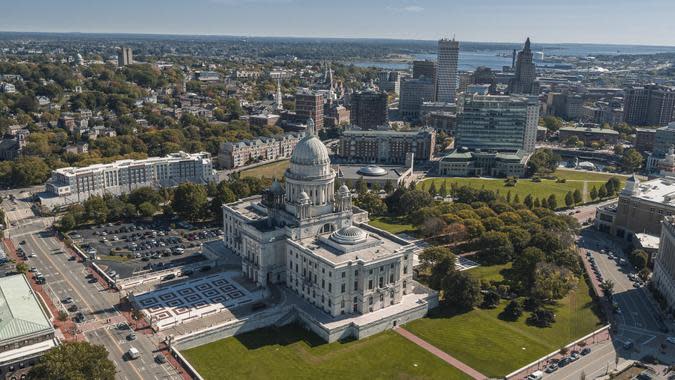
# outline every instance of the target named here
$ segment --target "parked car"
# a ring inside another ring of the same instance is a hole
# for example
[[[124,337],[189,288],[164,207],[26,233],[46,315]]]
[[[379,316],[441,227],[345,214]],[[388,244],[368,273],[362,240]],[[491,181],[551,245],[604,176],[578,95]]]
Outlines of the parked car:
[[[135,333],[131,333],[125,338],[129,341],[133,341],[136,340],[137,337]]]
[[[675,338],[674,336],[670,336],[666,338],[666,341],[671,344],[675,344]]]
[[[529,375],[528,375],[526,379],[529,380],[541,380],[543,377],[543,372],[541,371],[536,371]]]
[[[587,347],[583,349],[582,349],[580,353],[583,357],[584,356],[588,354],[591,353],[591,348]]]
[[[159,364],[163,364],[167,362],[167,361],[166,357],[162,354],[157,354],[154,359],[155,359],[155,363],[156,362]]]
[[[73,302],[73,298],[69,296],[62,300],[62,301],[64,304],[68,304]]]
[[[552,373],[558,370],[558,365],[557,363],[553,363],[546,367],[545,372],[548,373]]]
[[[570,360],[573,361],[574,361],[578,360],[581,356],[578,352],[574,351],[573,351],[570,356]]]

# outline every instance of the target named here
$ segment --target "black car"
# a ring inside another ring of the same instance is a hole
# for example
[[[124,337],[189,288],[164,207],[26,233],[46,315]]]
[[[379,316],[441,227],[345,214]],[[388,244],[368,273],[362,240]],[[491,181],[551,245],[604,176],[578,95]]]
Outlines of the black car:
[[[162,364],[166,363],[167,360],[165,356],[161,354],[157,354],[154,359],[158,364]]]
[[[84,314],[82,312],[78,312],[73,319],[76,323],[82,323],[85,319]]]
[[[587,348],[582,349],[580,352],[580,354],[584,356],[590,353],[591,352],[591,348],[585,347]]]

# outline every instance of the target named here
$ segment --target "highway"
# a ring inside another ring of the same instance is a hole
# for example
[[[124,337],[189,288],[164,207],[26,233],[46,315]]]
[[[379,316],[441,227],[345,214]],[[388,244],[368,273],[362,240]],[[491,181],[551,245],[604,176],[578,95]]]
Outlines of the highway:
[[[72,297],[74,303],[85,316],[85,322],[78,324],[78,328],[91,343],[102,345],[108,350],[110,359],[114,362],[117,370],[117,378],[122,380],[151,379],[181,379],[181,377],[170,364],[158,364],[153,360],[157,352],[156,344],[146,335],[139,333],[133,342],[127,341],[126,336],[132,331],[118,329],[116,325],[126,319],[115,307],[119,302],[119,294],[105,289],[100,283],[89,283],[86,276],[89,272],[84,265],[76,261],[69,261],[70,254],[66,253],[65,247],[48,229],[52,219],[33,217],[11,221],[16,225],[7,232],[17,248],[24,239],[26,244],[21,245],[27,254],[35,253],[36,257],[28,258],[27,265],[34,267],[44,275],[47,281],[45,289],[54,303],[58,307],[65,309],[61,301],[68,297]],[[133,346],[141,352],[141,357],[135,360],[127,361],[123,358],[126,351]],[[30,207],[25,203],[19,201],[12,203],[5,201],[2,206],[15,208]],[[71,317],[76,313],[70,313]]]

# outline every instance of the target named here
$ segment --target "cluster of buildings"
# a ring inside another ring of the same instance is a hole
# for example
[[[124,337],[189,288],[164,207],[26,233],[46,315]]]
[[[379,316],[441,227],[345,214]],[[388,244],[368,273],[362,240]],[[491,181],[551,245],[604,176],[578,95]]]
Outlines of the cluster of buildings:
[[[344,185],[336,189],[335,183],[337,174],[331,165],[328,149],[314,133],[313,123],[309,120],[307,134],[296,146],[290,160],[290,165],[284,175],[284,187],[277,180],[263,195],[246,198],[223,206],[224,243],[228,250],[241,257],[243,276],[264,288],[272,284],[284,284],[286,290],[301,300],[294,305],[295,317],[328,342],[351,337],[361,338],[425,315],[438,301],[437,294],[417,284],[412,277],[414,249],[412,244],[395,236],[367,225],[368,216],[366,212],[353,206],[351,190]]]
[[[237,142],[226,142],[221,145],[218,160],[221,167],[227,169],[233,169],[256,163],[269,162],[281,159],[288,159],[299,140],[303,137],[304,133],[290,133],[273,137],[261,137],[251,140],[245,140]]]
[[[82,202],[94,195],[120,195],[141,187],[151,187],[155,188],[176,186],[184,182],[207,183],[213,179],[215,173],[213,169],[210,154],[206,152],[190,154],[182,152],[170,154],[164,157],[154,157],[141,160],[121,160],[106,164],[99,164],[82,167],[67,167],[54,170],[46,185],[45,191],[39,195],[41,204],[46,207],[52,208]]]

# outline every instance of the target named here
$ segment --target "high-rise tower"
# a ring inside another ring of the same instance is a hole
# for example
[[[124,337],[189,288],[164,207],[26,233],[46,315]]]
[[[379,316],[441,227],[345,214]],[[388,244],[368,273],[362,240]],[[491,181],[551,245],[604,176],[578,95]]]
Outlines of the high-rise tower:
[[[539,91],[539,87],[536,81],[536,70],[530,45],[530,39],[527,37],[523,50],[518,53],[515,65],[515,76],[510,80],[508,90],[509,94],[527,94],[538,95]]]
[[[438,57],[436,77],[437,87],[437,93],[436,100],[440,102],[454,103],[458,86],[458,68],[459,42],[453,38],[452,40],[444,39],[439,40],[438,45]]]

